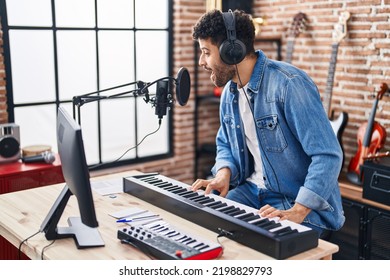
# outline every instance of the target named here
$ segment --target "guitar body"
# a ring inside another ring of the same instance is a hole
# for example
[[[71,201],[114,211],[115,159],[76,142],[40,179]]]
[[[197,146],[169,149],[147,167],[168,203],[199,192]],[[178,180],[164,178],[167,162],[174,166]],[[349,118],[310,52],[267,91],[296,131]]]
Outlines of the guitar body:
[[[337,119],[333,120],[333,117],[330,121],[332,128],[342,148],[343,148],[342,141],[342,137],[343,133],[348,121],[348,114],[345,112],[341,112]]]

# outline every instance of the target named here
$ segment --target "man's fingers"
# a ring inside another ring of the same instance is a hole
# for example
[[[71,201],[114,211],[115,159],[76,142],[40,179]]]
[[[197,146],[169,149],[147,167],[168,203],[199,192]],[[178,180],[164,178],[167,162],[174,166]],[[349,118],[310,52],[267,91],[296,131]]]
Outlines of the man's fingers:
[[[207,189],[211,183],[211,180],[198,179],[192,184],[191,189],[193,191],[198,191],[198,190],[203,188],[207,190]]]

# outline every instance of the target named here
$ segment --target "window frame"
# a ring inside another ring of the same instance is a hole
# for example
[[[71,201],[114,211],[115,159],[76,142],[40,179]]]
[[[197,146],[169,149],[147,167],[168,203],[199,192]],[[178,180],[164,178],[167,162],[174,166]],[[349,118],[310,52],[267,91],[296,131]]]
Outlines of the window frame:
[[[98,27],[97,8],[97,0],[95,0],[95,27],[56,27],[55,0],[51,0],[51,15],[54,23],[50,27],[32,26],[9,26],[7,17],[6,0],[0,0],[0,13],[3,36],[3,52],[6,77],[6,91],[8,119],[10,123],[15,121],[15,108],[29,106],[51,105],[55,104],[57,109],[61,105],[67,103],[72,103],[72,100],[60,100],[59,91],[59,75],[57,47],[57,31],[95,31],[96,61],[96,76],[97,74],[96,85],[97,91],[104,89],[100,87],[99,54],[98,46],[99,42],[98,31],[132,31],[134,36],[134,65],[132,65],[135,76],[137,79],[137,43],[136,39],[137,31],[168,31],[168,47],[167,45],[168,55],[167,64],[169,76],[172,76],[173,68],[173,0],[167,0],[168,6],[168,28],[137,28],[136,23],[136,8],[135,10],[136,0],[133,1],[133,28],[106,28]],[[13,94],[11,55],[9,35],[9,30],[48,30],[53,32],[54,59],[55,101],[22,103],[14,104]],[[94,170],[145,162],[173,157],[173,110],[163,119],[168,122],[167,133],[161,137],[168,137],[168,152],[162,153],[146,156],[139,156],[138,151],[138,147],[134,147],[135,153],[135,157],[130,159],[121,159],[116,161],[106,162],[102,162],[102,150],[101,111],[100,103],[105,101],[97,101],[98,130],[98,135],[97,139],[98,145],[98,162],[92,165]],[[141,141],[143,136],[138,135],[138,122],[135,118],[135,127],[134,131],[137,144]],[[137,110],[137,102],[134,102],[134,109]],[[138,118],[136,112],[134,117]],[[126,99],[131,97],[122,97]],[[143,98],[141,96],[135,98]]]

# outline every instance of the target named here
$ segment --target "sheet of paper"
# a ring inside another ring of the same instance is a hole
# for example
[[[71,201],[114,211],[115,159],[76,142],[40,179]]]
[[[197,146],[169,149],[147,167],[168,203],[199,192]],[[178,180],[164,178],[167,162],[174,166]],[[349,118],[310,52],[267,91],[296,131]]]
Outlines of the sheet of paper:
[[[101,195],[110,195],[119,193],[123,193],[123,178],[113,178],[115,179],[111,179],[102,181],[91,181],[91,187],[93,190]]]
[[[124,209],[108,214],[111,216],[117,219],[124,219],[126,218],[131,219],[145,214],[149,212],[148,211],[137,207],[132,207]]]
[[[138,226],[142,226],[158,221],[162,220],[162,218],[160,217],[152,217],[149,219],[144,219],[136,220],[131,222],[125,223],[128,225]]]

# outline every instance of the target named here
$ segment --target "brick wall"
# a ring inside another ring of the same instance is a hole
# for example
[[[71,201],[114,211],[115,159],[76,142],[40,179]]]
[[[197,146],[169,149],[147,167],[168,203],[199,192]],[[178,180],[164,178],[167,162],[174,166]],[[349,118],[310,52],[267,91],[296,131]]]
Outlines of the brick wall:
[[[306,30],[296,38],[292,63],[305,70],[314,79],[322,96],[325,92],[331,53],[332,33],[342,11],[347,10],[352,15],[347,23],[347,35],[339,44],[331,107],[337,113],[346,111],[350,117],[342,138],[346,156],[344,168],[345,172],[351,158],[356,154],[358,145],[357,140],[357,132],[362,123],[368,120],[374,101],[372,96],[377,94],[382,83],[387,83],[390,87],[390,0],[344,1],[294,1],[290,0],[280,1],[255,1],[254,14],[267,16],[267,25],[262,28],[262,36],[273,35],[281,36],[283,43],[283,54],[286,50],[287,31],[295,14],[299,12],[305,13],[309,20]],[[375,118],[387,131],[389,137],[383,150],[390,150],[390,97],[384,96],[379,102]]]
[[[342,10],[347,9],[351,14],[347,36],[340,43],[337,60],[331,107],[337,113],[343,111],[349,113],[349,121],[343,135],[343,140],[346,157],[344,171],[357,149],[357,131],[361,124],[368,119],[374,100],[371,96],[379,90],[381,83],[390,83],[390,0],[337,1],[297,0],[254,0],[253,17],[264,16],[268,23],[263,26],[260,36],[270,37],[280,37],[282,41],[282,58],[286,51],[287,31],[295,14],[300,11],[307,15],[309,20],[307,29],[296,38],[292,63],[305,70],[317,84],[322,95],[326,88],[329,62],[331,54],[332,32]],[[175,106],[174,111],[174,157],[168,159],[124,167],[119,170],[136,169],[146,172],[158,171],[170,177],[189,183],[193,182],[194,152],[194,82],[194,43],[191,36],[192,26],[206,9],[206,0],[174,0],[174,72],[184,65],[190,71],[192,82],[190,101],[185,107]],[[199,143],[213,141],[218,125],[218,107],[214,104],[206,104],[200,108]],[[390,136],[390,97],[380,99],[375,120],[385,127]],[[200,69],[199,76],[199,94],[208,94],[213,90],[208,74]],[[0,55],[0,117],[3,122],[3,110],[6,106],[4,95],[4,71],[3,60]],[[276,58],[274,43],[263,43],[257,46],[263,49],[269,57]],[[389,139],[383,150],[390,150]],[[207,160],[201,159],[206,166]]]

